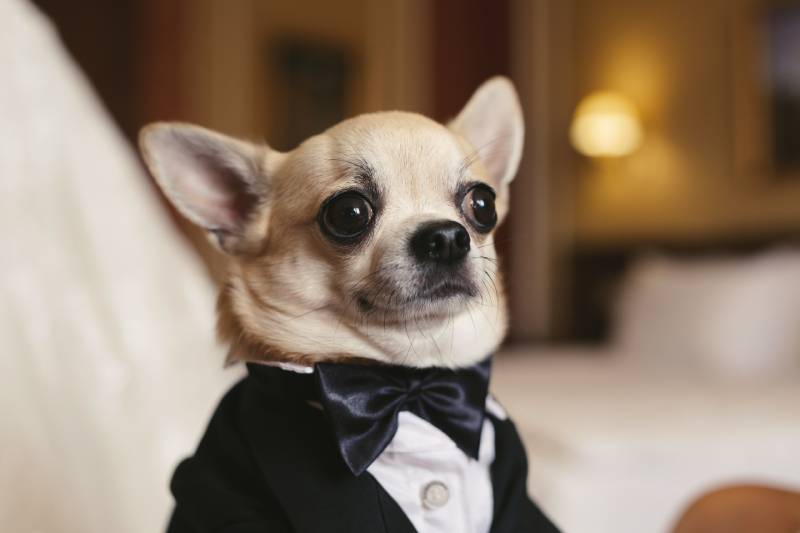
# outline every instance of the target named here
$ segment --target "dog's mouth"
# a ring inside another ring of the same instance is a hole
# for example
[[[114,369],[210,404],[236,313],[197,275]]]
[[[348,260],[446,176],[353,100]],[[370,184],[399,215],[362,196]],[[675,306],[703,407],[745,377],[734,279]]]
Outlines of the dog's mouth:
[[[460,296],[472,297],[476,295],[476,291],[473,285],[462,281],[457,281],[445,280],[431,287],[426,287],[417,292],[415,300],[431,301]]]
[[[395,292],[386,297],[381,292],[374,294],[369,291],[363,291],[355,298],[360,312],[367,314],[378,312],[385,314],[411,315],[418,317],[434,318],[448,313],[444,307],[456,300],[464,300],[476,297],[478,292],[475,285],[465,280],[459,280],[449,279],[425,285],[401,297]]]

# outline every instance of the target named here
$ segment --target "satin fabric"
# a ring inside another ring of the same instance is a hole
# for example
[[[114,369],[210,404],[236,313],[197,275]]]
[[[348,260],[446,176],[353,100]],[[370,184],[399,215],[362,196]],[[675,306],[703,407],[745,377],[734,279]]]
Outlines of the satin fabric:
[[[361,475],[391,442],[398,428],[398,414],[402,411],[409,411],[440,429],[468,456],[477,460],[492,362],[490,357],[478,364],[464,369],[425,368],[421,369],[390,365],[367,365],[318,363],[312,375],[301,375],[261,366],[250,365],[252,374],[278,373],[285,392],[320,402],[331,424],[340,454],[353,475]]]

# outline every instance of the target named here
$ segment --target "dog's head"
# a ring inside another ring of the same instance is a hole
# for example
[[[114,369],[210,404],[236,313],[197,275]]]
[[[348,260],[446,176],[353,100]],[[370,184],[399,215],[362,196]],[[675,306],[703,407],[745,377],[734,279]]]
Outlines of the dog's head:
[[[492,235],[508,210],[508,187],[517,170],[523,142],[522,115],[514,88],[506,78],[493,78],[481,86],[458,116],[446,126],[416,114],[397,112],[368,114],[344,121],[287,153],[233,139],[195,126],[172,123],[151,124],[142,131],[141,146],[147,165],[166,195],[184,216],[207,231],[218,247],[230,257],[229,277],[220,300],[220,334],[232,344],[230,358],[312,363],[317,361],[357,358],[417,366],[465,366],[486,356],[499,345],[506,328],[505,305]]]

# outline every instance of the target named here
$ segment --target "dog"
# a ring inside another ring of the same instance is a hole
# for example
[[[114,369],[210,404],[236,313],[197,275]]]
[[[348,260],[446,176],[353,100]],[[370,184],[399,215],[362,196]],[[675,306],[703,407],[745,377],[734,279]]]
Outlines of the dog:
[[[507,312],[493,236],[509,209],[509,188],[521,158],[524,133],[522,113],[515,89],[508,79],[496,76],[480,86],[460,113],[446,125],[416,114],[396,111],[367,114],[343,121],[286,153],[184,123],[155,123],[141,130],[140,145],[145,163],[163,192],[181,214],[205,231],[230,264],[218,305],[218,335],[229,344],[228,363],[246,362],[249,375],[222,400],[195,455],[180,464],[171,483],[177,504],[168,531],[482,532],[555,531],[555,526],[526,495],[527,462],[519,437],[499,404],[487,392],[491,356],[507,330]]]

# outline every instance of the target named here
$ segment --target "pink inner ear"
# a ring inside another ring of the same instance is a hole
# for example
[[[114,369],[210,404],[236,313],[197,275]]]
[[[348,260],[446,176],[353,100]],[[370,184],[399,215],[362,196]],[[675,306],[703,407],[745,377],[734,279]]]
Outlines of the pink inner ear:
[[[500,145],[491,151],[485,159],[488,171],[494,178],[497,183],[508,182],[511,178],[508,176],[509,172],[515,172],[516,169],[510,169],[511,163],[512,148],[509,139],[504,142],[498,144]]]
[[[495,183],[499,184],[509,179],[509,173],[516,171],[510,167],[515,166],[514,155],[515,145],[519,142],[517,138],[518,133],[515,129],[513,118],[502,110],[495,109],[491,111],[486,109],[469,118],[465,126],[467,137],[476,149],[481,160]]]
[[[241,230],[258,203],[259,197],[250,190],[248,183],[253,177],[246,174],[251,171],[247,162],[242,154],[222,151],[223,147],[212,147],[173,137],[168,146],[163,146],[160,161],[162,172],[161,181],[166,193],[185,216],[200,226],[210,230],[222,230],[230,232]]]
[[[496,185],[504,185],[510,182],[517,170],[524,136],[521,110],[513,86],[506,80],[493,79],[481,86],[456,119],[451,123],[451,127],[466,138],[477,152],[480,159]]]

